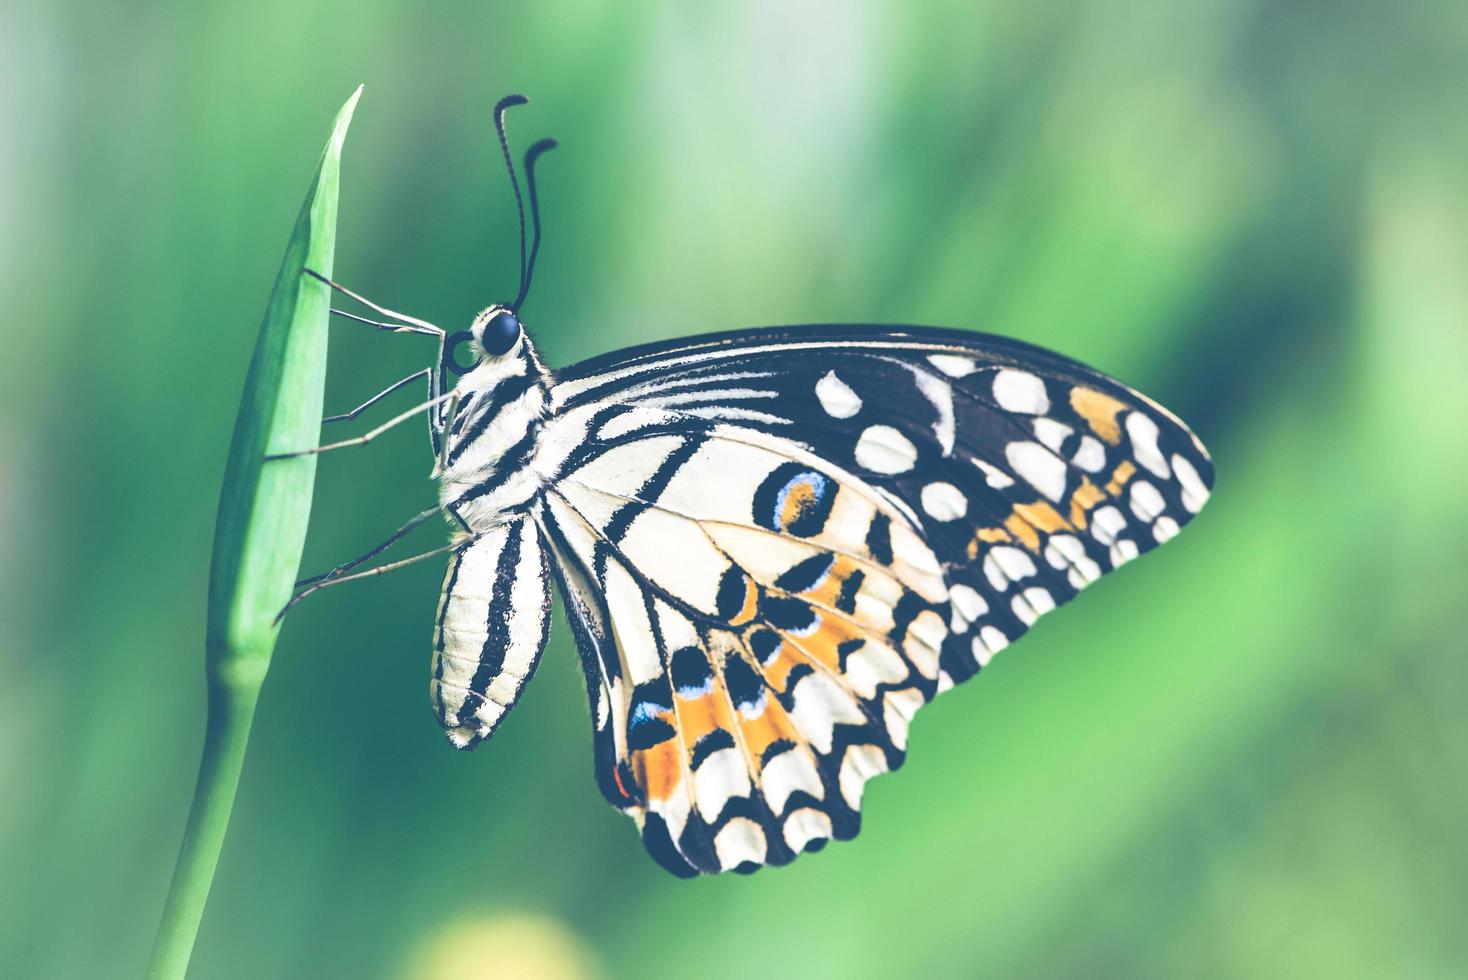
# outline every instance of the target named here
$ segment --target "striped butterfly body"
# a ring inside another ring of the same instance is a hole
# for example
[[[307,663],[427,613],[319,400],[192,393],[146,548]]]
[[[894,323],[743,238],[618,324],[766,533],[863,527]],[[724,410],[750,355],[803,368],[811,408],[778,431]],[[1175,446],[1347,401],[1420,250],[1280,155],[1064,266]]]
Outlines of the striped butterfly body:
[[[597,778],[607,800],[637,821],[650,854],[676,875],[750,870],[856,835],[864,783],[901,765],[912,715],[940,692],[976,673],[1039,618],[1101,576],[1174,536],[1206,502],[1213,473],[1203,445],[1167,410],[1105,375],[1047,351],[994,336],[934,328],[823,326],[753,330],[635,348],[552,373],[510,310],[495,306],[475,319],[477,363],[459,379],[456,412],[443,420],[442,504],[461,524],[437,613],[430,691],[437,716],[455,747],[470,748],[492,735],[534,671],[549,632],[552,578],[556,581],[578,646],[592,708]]]
[[[444,331],[349,294],[395,322],[345,315],[386,329],[431,334],[440,339],[440,363],[389,388],[428,375],[430,426],[441,504],[413,519],[375,550],[316,579],[306,592],[435,554],[344,576],[440,509],[456,527],[433,635],[430,699],[452,745],[468,750],[491,736],[530,680],[549,635],[553,580],[576,640],[592,710],[596,777],[605,798],[636,821],[651,856],[676,875],[754,870],[856,835],[864,784],[901,765],[913,714],[939,693],[977,673],[1039,618],[1105,574],[1174,536],[1207,501],[1213,470],[1202,444],[1167,410],[1117,381],[1058,354],[999,337],[948,329],[837,325],[752,330],[632,348],[553,373],[518,320],[540,243],[533,161],[552,141],[540,141],[527,154],[525,172],[536,236],[526,256],[522,208],[520,294],[512,304],[488,308],[458,335],[474,355],[467,366],[442,353]],[[508,162],[502,112],[525,99],[512,95],[496,106],[495,123]],[[306,452],[367,442],[369,435]]]

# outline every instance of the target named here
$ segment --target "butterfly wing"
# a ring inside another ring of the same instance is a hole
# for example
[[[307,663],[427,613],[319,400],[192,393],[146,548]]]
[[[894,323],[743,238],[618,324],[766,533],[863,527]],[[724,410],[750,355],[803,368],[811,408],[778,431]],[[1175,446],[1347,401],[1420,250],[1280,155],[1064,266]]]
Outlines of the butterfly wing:
[[[1204,504],[1213,477],[1207,454],[1183,424],[1147,398],[1080,364],[1016,342],[957,331],[820,327],[747,332],[641,349],[570,370],[552,392],[557,475],[535,512],[555,554],[594,704],[599,782],[608,798],[639,821],[648,850],[675,874],[753,869],[857,833],[864,782],[901,764],[911,715],[939,691],[972,675],[1041,616],[1108,571],[1169,538]]]

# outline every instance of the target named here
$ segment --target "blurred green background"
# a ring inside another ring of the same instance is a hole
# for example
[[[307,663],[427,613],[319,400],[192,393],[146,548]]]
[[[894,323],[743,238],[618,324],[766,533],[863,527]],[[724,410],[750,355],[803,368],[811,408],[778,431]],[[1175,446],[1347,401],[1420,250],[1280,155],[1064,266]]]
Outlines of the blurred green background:
[[[0,976],[136,977],[143,969],[178,843],[201,740],[203,610],[212,526],[229,431],[265,297],[333,113],[359,81],[368,85],[345,150],[337,276],[373,298],[452,328],[514,289],[517,233],[487,113],[508,90],[533,97],[509,122],[519,148],[546,134],[563,142],[540,168],[547,240],[525,317],[554,365],[641,341],[760,323],[875,320],[975,326],[1056,348],[1118,375],[1178,411],[1213,449],[1220,481],[1211,506],[1179,541],[1089,591],[916,722],[907,767],[868,788],[863,835],[782,870],[684,883],[659,870],[593,785],[585,692],[561,615],[539,676],[494,742],[466,755],[448,749],[427,707],[429,636],[441,567],[420,567],[315,597],[289,618],[265,689],[234,818],[193,963],[196,978],[594,976],[1452,976],[1468,964],[1468,749],[1464,377],[1468,362],[1468,20],[1455,0],[1396,5],[1312,0],[1065,3],[403,3],[106,4],[21,0],[0,14],[0,331]],[[323,461],[306,570],[355,554],[434,498],[422,427],[406,425],[373,447]],[[335,325],[327,407],[339,411],[427,360],[426,342]]]

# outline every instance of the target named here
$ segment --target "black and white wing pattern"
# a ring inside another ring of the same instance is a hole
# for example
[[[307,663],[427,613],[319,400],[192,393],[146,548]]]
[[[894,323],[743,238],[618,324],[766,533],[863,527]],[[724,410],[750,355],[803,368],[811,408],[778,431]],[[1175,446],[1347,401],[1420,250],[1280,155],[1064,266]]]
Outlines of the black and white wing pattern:
[[[1058,355],[1010,340],[949,329],[832,326],[760,330],[632,349],[564,371],[550,393],[546,491],[531,511],[549,547],[581,653],[593,708],[598,779],[607,799],[637,820],[651,855],[676,875],[752,870],[857,834],[865,781],[902,764],[910,719],[935,694],[975,674],[1040,617],[1101,576],[1174,536],[1207,500],[1213,471],[1202,444],[1167,410],[1113,379]]]

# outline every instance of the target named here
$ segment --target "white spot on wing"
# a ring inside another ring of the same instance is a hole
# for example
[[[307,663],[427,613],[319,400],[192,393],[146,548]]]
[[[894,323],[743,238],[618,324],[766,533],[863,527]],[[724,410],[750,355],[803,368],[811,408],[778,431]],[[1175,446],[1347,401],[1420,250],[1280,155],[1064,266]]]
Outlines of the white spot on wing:
[[[875,696],[878,685],[884,683],[890,684],[901,681],[908,676],[908,668],[897,652],[884,643],[874,639],[868,639],[861,647],[851,652],[846,659],[845,683],[862,698],[869,698]]]
[[[1110,549],[1110,557],[1114,568],[1118,568],[1137,557],[1139,549],[1135,542],[1128,539],[1117,539]]]
[[[1146,468],[1159,477],[1166,478],[1170,477],[1170,470],[1158,447],[1159,429],[1154,421],[1139,411],[1133,411],[1126,416],[1125,425],[1131,441],[1135,458]]]
[[[1055,602],[1050,592],[1042,587],[1034,586],[1026,589],[1012,600],[1011,606],[1015,616],[1027,625],[1032,625],[1043,614],[1055,608]]]
[[[910,722],[916,711],[925,704],[925,700],[920,692],[914,688],[905,688],[897,691],[889,692],[885,697],[884,721],[889,738],[899,750],[906,750]]]
[[[1066,464],[1046,448],[1037,443],[1028,441],[1010,442],[1006,447],[1006,456],[1011,468],[1021,477],[1051,500],[1059,502],[1064,494],[1066,479]]]
[[[1115,542],[1117,537],[1126,527],[1126,520],[1119,510],[1115,506],[1107,505],[1096,510],[1092,517],[1092,536],[1102,545],[1110,546]]]
[[[1015,480],[1002,470],[982,460],[976,458],[971,461],[985,474],[986,482],[992,489],[1004,489],[1014,485]]]
[[[910,622],[903,646],[903,651],[916,669],[926,677],[932,679],[937,677],[941,646],[947,635],[947,628],[939,614],[932,610],[923,610]]]
[[[716,852],[722,868],[731,869],[747,862],[763,864],[767,843],[760,825],[745,817],[735,817],[719,831],[714,840]]]
[[[911,441],[896,428],[885,425],[868,426],[862,433],[855,448],[855,459],[860,466],[875,472],[885,474],[899,474],[911,470],[917,458],[917,450]]]
[[[1129,493],[1129,505],[1133,513],[1144,522],[1150,522],[1162,514],[1166,506],[1164,498],[1155,486],[1143,479],[1132,482]]]
[[[802,808],[791,813],[784,823],[783,835],[788,846],[797,853],[801,852],[813,839],[829,839],[832,835],[832,826],[828,815],[812,808]]]
[[[886,755],[876,746],[867,744],[855,744],[847,747],[839,772],[839,783],[842,794],[851,810],[859,810],[865,782],[872,777],[887,771]]]
[[[984,626],[972,642],[972,653],[981,667],[987,665],[995,654],[1006,648],[1010,640],[1002,631],[993,626]]]
[[[975,590],[966,584],[956,584],[950,588],[950,597],[952,608],[950,627],[955,634],[965,632],[971,624],[989,611],[988,602]]]
[[[797,791],[803,791],[818,799],[823,798],[824,792],[819,773],[809,753],[800,747],[778,754],[762,769],[760,779],[765,798],[774,813],[779,814],[783,811],[790,796]]]
[[[1044,553],[1047,561],[1056,569],[1068,571],[1068,581],[1078,591],[1101,576],[1100,566],[1088,556],[1082,543],[1078,538],[1068,534],[1055,534],[1050,537]]]
[[[1074,430],[1069,426],[1048,417],[1039,417],[1034,420],[1034,430],[1041,443],[1059,455],[1066,438],[1072,434]]]
[[[916,385],[920,392],[932,405],[937,415],[932,427],[936,438],[945,456],[950,455],[954,447],[956,435],[956,428],[952,386],[945,381],[925,372],[914,370]]]
[[[1100,441],[1089,435],[1084,435],[1072,461],[1079,467],[1089,472],[1098,472],[1105,466],[1106,462],[1105,448]]]
[[[938,481],[925,485],[921,492],[921,501],[924,511],[933,519],[944,522],[956,520],[964,517],[967,511],[968,501],[963,492],[949,482]]]
[[[802,677],[794,688],[794,708],[789,713],[800,731],[815,749],[824,754],[831,751],[834,727],[837,723],[860,724],[867,720],[855,701],[832,680],[823,674],[817,673]]]
[[[1172,458],[1172,464],[1182,491],[1181,497],[1184,507],[1191,513],[1199,513],[1211,494],[1192,464],[1185,458],[1175,453]]]
[[[1000,407],[1006,411],[1025,414],[1040,415],[1048,411],[1050,403],[1042,380],[1030,373],[1014,369],[1003,369],[996,374],[993,386],[993,396]]]
[[[928,361],[939,370],[950,377],[959,378],[966,376],[977,370],[977,364],[973,359],[956,355],[944,354],[935,354],[928,357]]]
[[[1036,575],[1037,568],[1028,554],[1012,546],[1000,545],[991,548],[985,556],[982,567],[987,578],[996,591],[1006,591],[1009,582]]]
[[[862,408],[862,401],[853,389],[839,378],[833,370],[828,372],[815,384],[815,391],[822,407],[832,417],[845,419],[854,416]]]
[[[730,798],[750,796],[751,786],[745,762],[739,750],[731,747],[710,754],[693,774],[695,794],[698,810],[710,823],[717,817]]]

